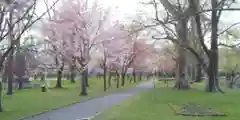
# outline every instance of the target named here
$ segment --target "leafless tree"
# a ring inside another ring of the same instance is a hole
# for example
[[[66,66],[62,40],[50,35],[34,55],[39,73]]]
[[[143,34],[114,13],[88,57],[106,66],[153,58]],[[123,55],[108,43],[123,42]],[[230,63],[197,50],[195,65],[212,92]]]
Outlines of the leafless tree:
[[[153,0],[147,4],[153,5],[155,12],[155,16],[153,22],[155,24],[147,25],[147,27],[153,27],[157,32],[158,36],[152,37],[155,39],[161,39],[170,40],[177,45],[178,57],[177,56],[178,74],[177,81],[175,87],[179,89],[184,88],[188,88],[187,83],[183,76],[181,79],[181,73],[183,73],[186,66],[186,53],[189,52],[194,56],[197,61],[199,65],[198,67],[202,67],[205,72],[207,73],[208,77],[206,89],[208,92],[218,91],[222,92],[218,84],[217,74],[218,70],[218,36],[223,33],[229,30],[233,26],[238,24],[236,23],[230,26],[226,29],[219,32],[218,26],[220,18],[222,11],[226,11],[239,10],[239,8],[230,8],[231,4],[236,1],[228,0],[219,0],[204,1],[192,0],[184,1],[176,0],[178,1],[162,0],[157,1]],[[211,33],[210,49],[208,49],[204,35]],[[159,8],[162,4],[165,10],[165,17],[161,20],[159,16],[160,13]],[[192,46],[190,43],[194,40],[199,49],[196,49],[196,46]],[[211,12],[210,18],[207,13]],[[190,23],[192,27],[188,27]],[[160,30],[158,29],[160,25]]]
[[[8,57],[7,61],[8,71],[8,89],[7,94],[10,95],[12,94],[12,84],[13,74],[12,67],[14,51],[20,43],[20,40],[24,33],[28,31],[31,26],[38,21],[46,14],[49,12],[47,11],[46,11],[40,15],[37,15],[35,11],[36,10],[37,0],[20,0],[16,1],[10,0],[1,1],[3,4],[0,5],[0,28],[1,26],[0,35],[0,43],[2,43],[6,40],[9,44],[7,48],[2,50],[2,55],[0,61],[0,71],[2,71],[4,67],[4,63],[7,57]],[[49,5],[50,10],[57,2],[56,0],[52,5]],[[2,108],[0,103],[0,111],[2,111]],[[1,91],[0,91],[1,94],[3,92]],[[0,86],[1,89],[2,85],[1,85]]]

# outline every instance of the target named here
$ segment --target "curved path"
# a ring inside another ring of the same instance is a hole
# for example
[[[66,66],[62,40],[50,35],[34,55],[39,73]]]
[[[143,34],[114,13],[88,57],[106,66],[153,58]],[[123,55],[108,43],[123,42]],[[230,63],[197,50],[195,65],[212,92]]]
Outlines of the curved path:
[[[91,118],[91,116],[95,116],[97,113],[101,113],[102,112],[108,108],[112,107],[114,105],[119,104],[124,100],[132,96],[136,95],[137,92],[144,91],[152,88],[153,86],[153,82],[151,81],[147,81],[147,82],[139,84],[134,88],[132,88],[124,92],[112,94],[110,95],[98,98],[97,98],[83,102],[67,107],[58,109],[54,111],[51,111],[34,117],[23,119],[26,120],[89,120],[86,118]],[[87,119],[82,119],[85,118]]]

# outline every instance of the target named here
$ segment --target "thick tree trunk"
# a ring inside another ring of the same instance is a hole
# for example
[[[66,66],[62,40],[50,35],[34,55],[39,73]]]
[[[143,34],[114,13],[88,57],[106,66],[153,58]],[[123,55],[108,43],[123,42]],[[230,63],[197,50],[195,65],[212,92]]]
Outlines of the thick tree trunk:
[[[18,83],[18,88],[19,90],[23,89],[23,83],[22,78],[19,78]]]
[[[116,80],[117,84],[116,82],[116,87],[119,88],[120,82],[119,78],[120,80],[120,75],[117,71],[116,73],[117,79]]]
[[[87,92],[86,79],[88,79],[88,69],[85,69],[82,73],[81,78],[82,76],[81,83],[81,91],[80,95],[83,96],[87,96]]]
[[[37,81],[37,75],[36,74],[33,76],[35,82],[36,79]]]
[[[70,79],[71,83],[75,83],[75,75],[76,77],[75,72],[75,68],[72,64],[71,66],[70,71]]]
[[[137,70],[133,69],[133,80],[135,84],[136,82],[136,71]]]
[[[208,80],[205,82],[207,82],[206,87],[205,91],[206,90],[208,92],[216,92],[217,91],[216,88],[215,84],[216,78],[215,74],[216,72],[212,69],[212,65],[211,64],[213,63],[210,63],[209,66],[207,76],[208,74]]]
[[[187,80],[186,78],[185,80],[186,76],[185,70],[186,68],[186,52],[184,48],[178,45],[177,46],[177,50],[178,54],[177,58],[177,62],[176,66],[177,64],[176,82],[174,88],[179,89],[177,90],[185,89],[189,89],[190,87]],[[177,33],[179,38],[180,44],[188,44],[187,33],[187,19],[182,19],[180,20],[179,20],[177,24],[175,30],[176,28]]]
[[[185,59],[186,59],[185,57],[183,48],[179,48],[178,53],[177,63],[176,66],[177,64],[176,78],[176,82],[174,86],[174,88],[178,89],[179,90],[185,89],[189,89],[190,87],[187,80],[184,78],[186,78],[185,75],[185,66],[186,68],[185,63],[186,65],[185,61],[186,63]]]
[[[232,70],[232,73],[226,73],[225,78],[226,76],[226,78],[225,82],[226,80],[225,84],[226,82],[226,87],[232,89],[233,89],[234,79],[234,74]]]
[[[196,73],[196,78],[195,82],[201,82],[202,80],[202,73],[201,64],[198,64],[196,69],[197,71],[196,70],[197,75]]]
[[[76,73],[72,72],[71,71],[70,76],[71,83],[75,83],[75,74]]]
[[[7,68],[7,64],[4,68],[4,72],[2,78],[2,82],[5,83],[7,82],[7,75],[8,71]]]
[[[142,81],[142,72],[140,72],[139,77],[139,81]],[[157,77],[157,76],[156,75],[156,77]],[[136,81],[135,82],[136,84]]]
[[[64,66],[64,63],[62,63],[61,68],[58,70],[57,75],[57,82],[55,87],[58,88],[62,88],[62,79]]]
[[[40,77],[41,81],[45,81],[45,76],[42,71],[40,74]]]
[[[214,9],[218,7],[218,1],[216,0],[211,0],[212,10],[213,8],[211,18],[212,21],[211,25],[212,30],[211,35],[211,47],[209,53],[209,61],[208,74],[208,86],[206,86],[206,91],[209,92],[216,92],[214,91],[224,92],[220,89],[218,81],[218,49],[218,27],[219,19],[217,14],[219,13]]]
[[[126,75],[127,74],[123,73],[121,75],[121,86],[124,87],[125,83],[125,79]]]
[[[10,50],[7,63],[7,67],[8,75],[7,73],[8,80],[8,84],[7,93],[5,94],[9,95],[12,95],[13,93],[13,81],[14,77],[13,70],[13,62],[14,48]],[[13,44],[14,40],[13,36],[13,32],[11,29],[8,34],[9,36],[8,35],[10,42],[10,46],[11,46],[15,45]],[[13,11],[10,11],[9,18],[9,23],[8,27],[9,29],[13,28],[12,22],[13,16]]]
[[[108,88],[112,87],[111,86],[111,77],[112,79],[111,71],[108,76]]]
[[[88,74],[88,67],[86,70],[86,74],[88,75],[85,75],[86,79],[85,77],[86,82],[85,80],[86,87],[90,87],[89,83]]]
[[[14,77],[13,70],[13,56],[14,50],[12,49],[9,55],[7,63],[8,65],[7,64],[8,68],[7,67],[8,71],[8,82],[7,95],[12,95],[13,93],[13,81]]]
[[[3,112],[2,99],[2,82],[0,80],[0,112]]]
[[[75,79],[76,75],[75,71],[76,67],[76,61],[75,57],[72,57],[72,63],[70,65],[70,79],[71,83],[75,83]]]
[[[58,88],[62,88],[62,71],[60,69],[57,73],[57,79],[56,86],[54,87]]]
[[[104,91],[108,90],[107,89],[107,69],[105,65],[104,66],[104,73],[103,77],[104,81]]]

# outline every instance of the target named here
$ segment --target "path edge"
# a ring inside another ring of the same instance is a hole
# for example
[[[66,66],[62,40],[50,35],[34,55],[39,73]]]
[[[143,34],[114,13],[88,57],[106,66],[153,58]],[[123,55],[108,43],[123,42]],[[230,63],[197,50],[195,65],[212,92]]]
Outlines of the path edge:
[[[94,97],[85,99],[85,100],[80,101],[72,103],[65,105],[55,108],[43,111],[44,112],[41,112],[31,115],[26,116],[19,119],[20,120],[24,120],[30,118],[32,118],[36,116],[41,115],[45,113],[54,111],[60,109],[71,106],[71,105],[75,105],[75,104],[87,102],[87,101],[95,99],[105,97],[109,95],[104,95],[102,96]]]
[[[40,112],[32,115],[27,115],[29,116],[22,117],[19,119],[17,120],[24,120],[29,118],[33,118],[40,115],[45,114],[45,113],[54,111],[60,109],[71,106],[71,105],[75,105],[75,104],[87,102],[87,101],[100,98],[105,97],[110,95],[112,94],[107,94],[109,95],[104,95],[100,96],[102,95],[95,97],[91,97],[81,101],[71,103],[55,108],[54,108]],[[147,81],[144,80],[142,81],[138,83],[137,83],[135,87],[138,85],[143,83]],[[120,92],[126,91],[132,88],[129,88]]]

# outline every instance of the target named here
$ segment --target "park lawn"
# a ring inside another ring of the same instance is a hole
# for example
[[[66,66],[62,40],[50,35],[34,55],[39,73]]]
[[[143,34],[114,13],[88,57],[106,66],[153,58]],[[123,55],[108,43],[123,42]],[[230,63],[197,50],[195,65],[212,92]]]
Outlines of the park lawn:
[[[6,96],[4,92],[3,101],[4,112],[0,113],[0,120],[17,120],[23,117],[35,114],[52,109],[61,107],[86,100],[92,98],[100,96],[102,96],[115,92],[119,92],[135,86],[137,84],[132,84],[126,83],[125,87],[123,88],[116,89],[114,82],[112,82],[113,87],[106,92],[103,91],[103,81],[92,77],[89,80],[88,96],[86,97],[79,96],[80,92],[80,81],[78,80],[75,84],[71,84],[69,80],[64,80],[63,83],[63,89],[49,89],[48,92],[43,92],[42,93],[40,89],[28,89],[17,91],[15,92],[13,96]],[[57,81],[51,81],[51,86],[54,87],[56,82]],[[34,82],[37,83],[39,82]]]
[[[226,94],[214,93],[208,93],[195,89],[190,90],[186,91],[177,91],[170,88],[163,87],[163,85],[157,85],[157,87],[143,93],[139,93],[136,97],[131,98],[125,101],[121,105],[117,105],[97,116],[92,120],[239,120],[240,116],[240,108],[239,103],[240,95],[240,91],[230,91],[228,90]],[[176,105],[188,104],[193,103],[199,104],[203,107],[209,108],[209,107],[218,112],[227,114],[227,117],[198,117],[183,116],[175,115],[174,113],[168,105],[169,103]],[[201,84],[193,85],[193,87],[198,87],[202,85]]]

